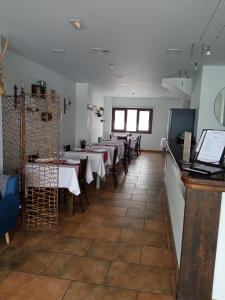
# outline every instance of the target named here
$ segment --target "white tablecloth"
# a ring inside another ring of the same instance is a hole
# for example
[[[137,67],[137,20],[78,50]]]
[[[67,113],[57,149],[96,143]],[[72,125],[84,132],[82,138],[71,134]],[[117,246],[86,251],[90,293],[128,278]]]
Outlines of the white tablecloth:
[[[93,144],[95,145],[92,145],[86,149],[96,150],[94,149],[103,149],[108,152],[108,156],[110,160],[108,161],[107,162],[108,165],[112,165],[113,161],[114,151],[116,146],[105,145],[101,146],[102,145]],[[117,161],[118,163],[119,159],[117,156]]]
[[[111,157],[111,149],[109,149],[103,146],[98,146],[92,145],[87,147],[86,146],[86,150],[94,151],[97,150],[97,151],[99,150],[104,150],[102,151],[107,152],[107,160],[105,161],[105,165],[112,165],[113,157],[112,155]],[[101,153],[100,151],[98,152]]]
[[[58,165],[39,164],[37,169],[37,163],[33,164],[28,164],[25,166],[26,182],[26,186],[42,187],[61,188],[66,188],[75,195],[80,195],[80,189],[78,181],[77,175],[79,168],[78,166],[70,166],[66,165],[66,166],[61,165],[57,166]]]
[[[91,172],[96,172],[99,176],[103,178],[104,177],[106,173],[105,166],[102,153],[84,152],[69,151],[64,153],[64,159],[83,159],[87,157],[88,157],[88,165],[90,165],[90,168]]]
[[[118,150],[118,154],[119,158],[122,158],[124,154],[124,141],[112,140],[110,141],[105,141],[100,143],[99,146],[115,146],[113,147],[117,146]]]

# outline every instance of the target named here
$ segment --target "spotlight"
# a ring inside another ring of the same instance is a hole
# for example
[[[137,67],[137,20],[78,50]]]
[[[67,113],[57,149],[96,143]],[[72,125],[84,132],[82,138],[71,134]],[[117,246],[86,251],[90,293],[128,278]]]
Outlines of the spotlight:
[[[206,49],[206,55],[208,56],[212,55],[212,53],[210,49],[210,47],[209,45]]]

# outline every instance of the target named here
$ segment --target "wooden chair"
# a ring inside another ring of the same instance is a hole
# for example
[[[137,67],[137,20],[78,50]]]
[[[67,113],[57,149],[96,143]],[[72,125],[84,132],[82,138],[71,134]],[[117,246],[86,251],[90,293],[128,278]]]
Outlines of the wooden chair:
[[[115,189],[116,188],[118,184],[117,173],[117,163],[118,149],[119,148],[115,147],[113,158],[113,161],[112,166],[108,166],[106,167],[106,171],[107,175],[111,175],[113,179],[114,185]]]
[[[83,200],[85,200],[86,204],[89,205],[89,202],[87,194],[86,185],[86,171],[87,167],[88,157],[86,159],[82,159],[80,160],[80,164],[78,174],[78,180],[80,188],[80,192],[81,192],[79,196],[78,195],[80,207],[82,212],[84,212],[84,209]],[[74,199],[76,198],[74,195]]]
[[[127,141],[127,136],[117,136],[117,140],[123,140]]]
[[[129,173],[128,172],[128,164],[130,163],[131,157],[131,151],[130,147],[131,141],[130,139],[128,143],[124,143],[124,154],[120,161],[122,164],[123,165],[125,174]]]
[[[141,145],[141,136],[140,134],[137,138],[137,140],[135,146],[135,152],[138,157],[140,153],[141,155],[141,147],[140,149]]]
[[[86,141],[85,140],[81,140],[80,143],[80,147],[81,149],[85,149],[86,147]]]
[[[64,148],[64,152],[67,152],[71,150],[71,145],[66,145],[62,148]]]

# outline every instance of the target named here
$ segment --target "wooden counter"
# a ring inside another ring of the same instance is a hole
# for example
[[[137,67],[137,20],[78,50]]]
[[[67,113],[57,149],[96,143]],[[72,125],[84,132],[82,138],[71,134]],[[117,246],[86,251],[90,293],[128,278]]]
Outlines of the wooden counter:
[[[220,216],[222,193],[225,192],[225,186],[224,175],[210,177],[202,176],[180,171],[181,179],[186,189],[183,224],[183,231],[181,248],[179,277],[177,297],[178,300],[212,300],[215,260],[216,256],[218,232]],[[179,157],[174,158],[179,151],[174,153],[170,147],[167,153],[176,160],[177,165],[179,165]]]

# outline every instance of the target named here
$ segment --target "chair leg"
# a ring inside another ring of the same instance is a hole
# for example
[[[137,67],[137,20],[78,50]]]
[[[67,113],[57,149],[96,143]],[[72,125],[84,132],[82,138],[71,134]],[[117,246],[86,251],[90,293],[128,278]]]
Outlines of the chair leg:
[[[90,205],[88,197],[86,190],[85,189],[84,196],[85,194],[85,198],[87,205]]]
[[[6,233],[5,234],[6,244],[9,244],[10,243],[10,239],[9,232],[8,232]]]
[[[118,182],[117,178],[115,174],[112,174],[114,183],[114,187],[116,188],[118,184]]]
[[[84,209],[82,201],[82,197],[83,196],[79,195],[79,201],[82,214],[84,211]]]

